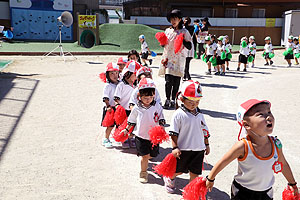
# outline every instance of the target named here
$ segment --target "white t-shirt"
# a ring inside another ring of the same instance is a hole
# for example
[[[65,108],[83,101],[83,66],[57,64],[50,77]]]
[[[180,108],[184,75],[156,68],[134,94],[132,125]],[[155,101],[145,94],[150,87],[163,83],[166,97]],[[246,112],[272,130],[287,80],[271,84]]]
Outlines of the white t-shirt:
[[[114,106],[115,106],[114,98],[114,94],[117,86],[117,84],[109,83],[105,83],[103,91],[103,98],[108,98],[109,100],[109,105]],[[104,105],[105,106],[106,106],[105,102]]]
[[[128,123],[135,124],[135,128],[133,132],[133,134],[141,138],[148,140],[150,139],[148,131],[153,127],[159,125],[159,120],[160,120],[164,119],[163,110],[162,106],[154,101],[153,104],[155,105],[152,105],[148,108],[146,108],[140,103],[134,106],[128,118]]]
[[[225,51],[227,47],[229,51],[232,50],[232,45],[230,43],[226,43],[225,46]]]
[[[249,44],[250,52],[253,56],[254,55],[256,54],[256,46],[257,46],[255,42]],[[251,52],[251,50],[252,50],[252,51]]]
[[[207,50],[206,54],[209,55],[214,55],[214,51],[218,50],[217,49],[217,44],[215,43],[211,43],[210,45],[206,44],[206,48]]]
[[[289,41],[286,46],[286,50],[288,50],[290,48],[294,49],[295,44],[292,42],[290,43]]]
[[[265,44],[264,48],[266,53],[271,53],[273,49],[271,42],[270,44]]]
[[[299,43],[297,44],[295,44],[294,47],[294,54],[300,53],[299,52],[299,47],[300,47]]]
[[[137,96],[139,91],[138,87],[137,89],[136,87],[132,93],[131,97],[130,98],[129,104],[133,104],[136,105],[138,101],[137,100]],[[154,100],[159,104],[161,104],[161,99],[158,91],[155,87],[155,95]]]
[[[241,44],[240,47],[240,54],[247,56],[248,56],[250,52],[249,43],[244,49]]]
[[[179,149],[189,151],[189,150],[196,151],[201,151],[206,149],[206,147],[204,141],[204,131],[209,132],[208,128],[205,121],[203,114],[202,114],[199,109],[196,114],[192,113],[183,106],[182,106],[176,110],[172,117],[169,132],[172,134],[177,135],[178,133],[178,137],[177,144]]]
[[[222,51],[225,51],[225,47],[226,46],[222,45],[217,44],[217,55],[220,56],[221,56]]]
[[[141,49],[142,53],[147,53],[148,51],[148,46],[145,40],[144,40],[142,44],[141,42]]]
[[[121,81],[117,86],[114,95],[114,97],[116,97],[120,98],[120,105],[126,110],[130,110],[129,107],[129,101],[132,93],[134,89],[134,87],[128,84],[123,81]]]

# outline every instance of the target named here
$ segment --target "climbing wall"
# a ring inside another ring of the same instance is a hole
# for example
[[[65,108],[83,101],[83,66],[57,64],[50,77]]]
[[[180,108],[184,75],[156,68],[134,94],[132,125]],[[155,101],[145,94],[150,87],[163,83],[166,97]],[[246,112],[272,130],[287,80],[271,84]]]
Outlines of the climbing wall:
[[[59,17],[63,11],[68,11],[72,13],[72,0],[46,0],[42,1],[32,0],[10,0],[11,14],[11,23],[14,28],[14,39],[29,40],[49,40],[53,41],[54,40],[59,39],[58,25],[61,24],[57,22],[57,17]],[[62,40],[69,41],[73,40],[73,26],[67,27],[64,26],[62,29]]]

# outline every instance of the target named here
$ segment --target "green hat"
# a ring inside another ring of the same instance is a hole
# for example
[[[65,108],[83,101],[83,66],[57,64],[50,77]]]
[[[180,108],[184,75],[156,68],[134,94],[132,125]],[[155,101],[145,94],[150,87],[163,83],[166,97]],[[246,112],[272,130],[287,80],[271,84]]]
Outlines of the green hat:
[[[219,36],[217,39],[217,40],[222,41],[223,41],[224,36],[223,38],[223,36]]]
[[[205,41],[210,41],[211,39],[211,37],[210,36],[206,36],[205,39]]]
[[[264,41],[265,40],[266,41],[267,40],[271,40],[271,38],[272,37],[269,36],[265,37]]]
[[[291,35],[287,38],[293,40],[293,36]]]

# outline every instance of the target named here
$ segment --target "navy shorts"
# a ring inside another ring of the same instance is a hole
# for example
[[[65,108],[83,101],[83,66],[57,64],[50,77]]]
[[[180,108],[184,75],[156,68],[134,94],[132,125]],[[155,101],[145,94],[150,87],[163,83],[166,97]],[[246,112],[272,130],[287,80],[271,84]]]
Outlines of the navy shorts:
[[[221,65],[225,64],[225,58],[223,61],[220,56],[217,56],[217,65]]]
[[[245,64],[249,63],[248,62],[248,57],[242,54],[240,54],[239,57],[239,62]]]
[[[292,54],[287,54],[285,57],[285,59],[294,59],[294,55]]]
[[[143,54],[142,52],[141,58],[143,59],[147,59],[148,57],[148,52],[144,52]]]
[[[135,136],[135,140],[137,152],[138,156],[144,156],[150,154],[151,157],[156,157],[159,153],[159,145],[153,146],[152,148],[152,143],[148,140],[141,138],[137,136]]]
[[[180,159],[177,158],[176,174],[177,173],[186,173],[191,172],[195,174],[200,175],[202,174],[202,168],[203,164],[204,154],[205,151],[204,150],[202,151],[181,151]]]

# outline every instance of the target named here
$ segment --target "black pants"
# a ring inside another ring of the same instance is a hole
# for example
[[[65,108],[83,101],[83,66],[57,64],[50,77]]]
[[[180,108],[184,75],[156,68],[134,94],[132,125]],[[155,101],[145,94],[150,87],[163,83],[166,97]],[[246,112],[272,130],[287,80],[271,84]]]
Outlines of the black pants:
[[[192,59],[192,57],[187,57],[186,60],[185,68],[184,75],[184,79],[186,79],[190,80],[191,79],[189,71],[190,65],[190,63]]]
[[[198,52],[198,57],[199,59],[201,55],[205,53],[204,44],[205,43],[198,43],[198,47],[199,53]]]
[[[181,77],[175,76],[168,74],[166,74],[165,77],[165,82],[166,80],[165,87],[166,97],[169,101],[172,93],[172,100],[175,100],[177,92],[178,92],[180,84]]]
[[[238,183],[234,180],[233,183],[234,186],[239,190],[237,194],[235,196],[232,192],[231,195],[231,200],[271,200],[273,199],[268,196],[267,192],[271,190],[272,188],[269,189],[265,191],[256,191],[250,190],[244,187]]]

